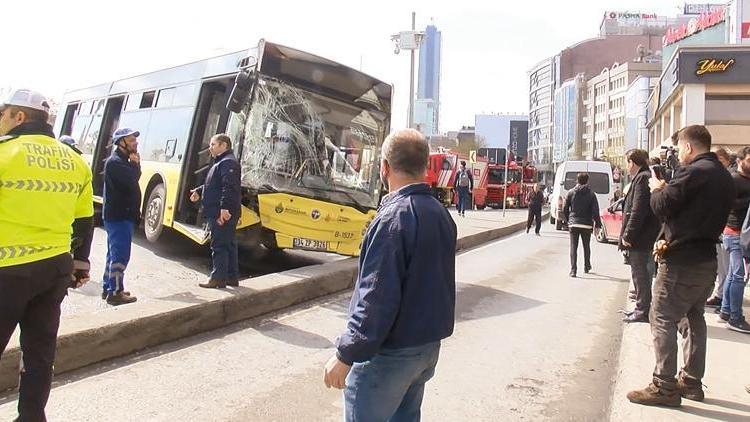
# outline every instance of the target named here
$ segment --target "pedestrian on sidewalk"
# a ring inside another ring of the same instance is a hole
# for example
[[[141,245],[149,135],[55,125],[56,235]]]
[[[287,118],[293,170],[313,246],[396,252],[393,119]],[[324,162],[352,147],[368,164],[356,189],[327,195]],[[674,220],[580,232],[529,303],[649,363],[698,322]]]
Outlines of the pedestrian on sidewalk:
[[[222,288],[239,285],[238,248],[236,240],[236,229],[241,213],[241,170],[239,162],[233,153],[231,139],[225,134],[217,134],[210,139],[209,151],[214,160],[214,164],[209,171],[204,184],[192,190],[190,198],[192,202],[202,202],[204,216],[206,217],[211,235],[212,271],[208,282],[198,284],[204,288]]]
[[[594,228],[601,228],[602,225],[599,212],[598,200],[595,194],[588,185],[589,179],[589,173],[578,173],[577,178],[578,184],[568,194],[565,201],[563,211],[570,233],[570,254],[571,266],[570,277],[577,277],[577,252],[580,238],[583,244],[584,256],[584,272],[589,273],[592,268],[591,263],[590,240]]]
[[[13,91],[0,105],[0,180],[0,231],[0,351],[4,352],[16,327],[20,325],[21,367],[18,395],[18,421],[45,421],[45,406],[49,398],[61,311],[60,306],[69,288],[77,288],[89,281],[88,249],[93,221],[92,177],[90,168],[80,156],[56,140],[49,124],[49,103],[43,95],[26,89]]]
[[[536,223],[535,228],[535,234],[539,237],[542,223],[541,212],[542,214],[542,208],[545,200],[544,195],[539,188],[539,184],[534,184],[533,189],[529,194],[527,199],[528,207],[528,211],[527,228],[526,233],[529,233],[531,227],[534,222]]]
[[[682,129],[678,136],[678,155],[681,166],[669,183],[655,178],[650,178],[651,206],[658,219],[664,224],[654,249],[659,261],[649,318],[653,337],[656,362],[652,382],[643,390],[632,391],[626,395],[631,402],[646,405],[680,406],[682,397],[699,401],[703,400],[702,381],[705,371],[707,332],[704,316],[704,305],[713,288],[717,267],[715,242],[725,225],[735,197],[735,188],[730,175],[711,150],[711,135],[704,126],[694,125]],[[684,365],[677,380],[677,330],[683,337]]]
[[[429,186],[422,182],[428,164],[429,144],[417,130],[407,129],[395,132],[388,137],[382,147],[381,176],[390,193],[384,199],[378,214],[369,227],[362,244],[357,282],[350,306],[350,315],[346,329],[336,342],[336,355],[326,364],[324,380],[327,387],[344,389],[345,421],[419,421],[421,404],[426,382],[434,376],[442,340],[453,333],[455,310],[455,253],[457,228],[449,213],[433,195]]]
[[[631,274],[635,288],[636,305],[634,310],[623,319],[628,323],[647,322],[651,303],[651,290],[654,268],[654,259],[651,253],[661,226],[650,206],[650,194],[649,182],[651,172],[648,166],[648,154],[645,150],[634,149],[629,151],[625,155],[629,174],[633,178],[624,200],[623,213],[623,220],[620,238],[620,248],[627,251],[631,269]]]
[[[721,308],[724,289],[724,284],[727,277],[729,265],[729,255],[723,244],[723,237],[720,236],[719,241],[716,247],[717,251],[717,262],[718,266],[717,271],[716,286],[711,297],[706,303],[706,307]],[[712,150],[716,155],[722,165],[726,168],[731,171],[731,158],[729,153],[724,147],[717,147]]]
[[[466,161],[460,161],[460,169],[457,173],[454,183],[454,185],[458,194],[457,210],[459,215],[465,217],[465,212],[467,205],[470,201],[469,193],[473,190],[473,177],[470,171],[466,169]]]
[[[740,244],[741,229],[750,205],[750,147],[744,147],[738,153],[738,170],[731,173],[735,188],[736,196],[723,233],[723,245],[729,256],[729,268],[723,288],[723,296],[719,316],[719,322],[726,322],[728,329],[744,333],[750,333],[750,325],[746,321],[742,309],[746,282],[745,275],[745,262]]]
[[[137,148],[139,132],[129,128],[120,128],[113,133],[113,148],[111,156],[105,162],[104,171],[103,221],[107,236],[107,254],[103,280],[103,290],[102,297],[110,305],[117,306],[135,302],[137,298],[124,289],[124,275],[130,259],[133,232],[140,219],[141,194],[139,180],[141,175],[140,158]]]

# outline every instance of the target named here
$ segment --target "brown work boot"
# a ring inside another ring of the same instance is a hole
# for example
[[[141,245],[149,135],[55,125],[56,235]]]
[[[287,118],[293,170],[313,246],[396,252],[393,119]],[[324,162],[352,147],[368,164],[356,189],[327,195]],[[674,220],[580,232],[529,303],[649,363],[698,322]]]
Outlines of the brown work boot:
[[[693,401],[697,401],[702,402],[705,398],[702,382],[686,376],[682,375],[678,380],[677,384],[677,388],[681,397]]]
[[[226,288],[226,281],[220,280],[209,279],[207,283],[201,283],[200,282],[199,287],[206,288]]]
[[[239,278],[235,277],[230,277],[226,282],[226,286],[234,287],[238,287],[239,285]]]
[[[627,394],[627,397],[630,402],[643,405],[654,406],[660,406],[679,407],[681,404],[681,397],[677,390],[669,390],[661,389],[652,382],[646,389],[632,391]]]
[[[119,293],[109,294],[106,300],[107,304],[114,306],[118,306],[120,305],[133,303],[137,301],[137,297],[127,294],[127,295],[123,292],[117,292]]]

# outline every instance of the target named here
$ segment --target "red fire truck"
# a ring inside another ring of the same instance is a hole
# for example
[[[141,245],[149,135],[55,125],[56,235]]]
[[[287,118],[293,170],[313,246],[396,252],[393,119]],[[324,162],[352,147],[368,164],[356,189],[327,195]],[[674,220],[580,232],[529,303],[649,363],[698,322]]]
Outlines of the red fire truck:
[[[528,207],[528,195],[533,189],[533,185],[537,180],[537,174],[536,170],[533,166],[529,165],[520,164],[514,160],[508,162],[507,187],[507,197],[505,194],[505,173],[506,169],[504,163],[500,164],[490,164],[488,171],[487,194],[486,205],[495,208],[502,208],[503,204],[503,198],[505,198],[507,207],[510,208]]]
[[[428,166],[425,178],[425,182],[430,185],[436,198],[446,206],[450,206],[453,202],[453,191],[455,178],[459,160],[458,154],[448,151],[443,151],[430,154]]]

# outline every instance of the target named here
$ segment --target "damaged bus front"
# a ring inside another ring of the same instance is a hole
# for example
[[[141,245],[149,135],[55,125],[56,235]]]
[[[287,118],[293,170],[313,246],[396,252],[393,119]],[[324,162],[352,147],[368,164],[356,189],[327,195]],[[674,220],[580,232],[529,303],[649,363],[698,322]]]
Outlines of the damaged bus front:
[[[238,153],[242,168],[242,181],[246,205],[260,216],[260,240],[268,248],[326,251],[346,255],[358,255],[362,238],[368,224],[374,217],[380,195],[379,163],[381,146],[389,129],[392,87],[367,75],[326,59],[279,45],[261,41],[256,63],[249,63],[237,76],[227,106],[232,112],[226,130],[239,146]]]

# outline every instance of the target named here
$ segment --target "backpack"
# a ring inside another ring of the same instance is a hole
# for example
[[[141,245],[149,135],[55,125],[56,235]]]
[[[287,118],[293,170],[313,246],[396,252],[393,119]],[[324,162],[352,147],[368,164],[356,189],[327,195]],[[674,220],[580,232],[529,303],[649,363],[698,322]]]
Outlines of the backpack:
[[[458,186],[463,187],[469,187],[470,185],[470,180],[467,171],[460,171],[459,173]]]

